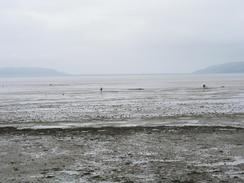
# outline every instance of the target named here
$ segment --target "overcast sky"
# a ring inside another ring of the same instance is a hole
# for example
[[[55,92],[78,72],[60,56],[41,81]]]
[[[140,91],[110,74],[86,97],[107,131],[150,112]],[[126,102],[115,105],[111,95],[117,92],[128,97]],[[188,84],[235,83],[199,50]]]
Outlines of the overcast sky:
[[[37,67],[48,67],[71,73],[90,74],[117,73],[165,73],[190,72],[209,65],[230,62],[244,61],[244,0],[239,0],[0,0],[0,67],[24,66]]]

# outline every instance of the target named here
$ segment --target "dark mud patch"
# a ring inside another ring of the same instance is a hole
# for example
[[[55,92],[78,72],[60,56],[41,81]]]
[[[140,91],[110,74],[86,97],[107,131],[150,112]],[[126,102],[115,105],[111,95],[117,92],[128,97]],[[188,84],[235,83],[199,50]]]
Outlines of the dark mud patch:
[[[219,131],[231,131],[229,132],[238,131],[244,131],[244,128],[232,126],[198,126],[194,125],[194,126],[187,125],[185,126],[159,126],[149,127],[140,126],[118,127],[86,127],[64,128],[60,127],[46,128],[41,128],[37,129],[33,128],[21,128],[9,126],[4,127],[0,127],[0,134],[30,134],[35,135],[33,134],[41,135],[64,134],[69,134],[90,133],[100,133],[113,134],[141,132],[151,133],[155,131],[173,132],[176,133],[204,133],[202,132],[209,133]]]

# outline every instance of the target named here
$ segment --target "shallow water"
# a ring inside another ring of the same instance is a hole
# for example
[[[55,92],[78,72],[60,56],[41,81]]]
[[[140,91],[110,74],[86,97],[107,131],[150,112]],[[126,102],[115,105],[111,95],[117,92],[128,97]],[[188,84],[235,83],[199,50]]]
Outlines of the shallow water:
[[[66,128],[81,127],[124,126],[158,126],[165,125],[169,126],[194,125],[233,126],[244,127],[244,75],[120,75],[109,75],[105,76],[87,76],[71,77],[49,78],[0,78],[0,122],[1,126],[16,126],[20,128],[51,128],[62,127]],[[206,84],[208,88],[203,90],[202,84]],[[103,87],[103,93],[99,92],[101,87]]]

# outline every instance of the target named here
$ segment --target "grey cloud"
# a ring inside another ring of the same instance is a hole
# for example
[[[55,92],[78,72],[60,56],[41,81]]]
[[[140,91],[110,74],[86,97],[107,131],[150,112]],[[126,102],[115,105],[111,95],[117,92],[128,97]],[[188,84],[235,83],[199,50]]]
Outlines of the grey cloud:
[[[197,0],[103,0],[52,0],[48,1],[34,0],[11,0],[0,2],[0,53],[1,57],[0,62],[1,66],[30,66],[51,67],[66,71],[85,74],[92,73],[132,73],[175,72],[190,72],[196,69],[212,64],[236,61],[244,61],[243,49],[244,45],[244,15],[243,10],[244,4],[243,0]]]

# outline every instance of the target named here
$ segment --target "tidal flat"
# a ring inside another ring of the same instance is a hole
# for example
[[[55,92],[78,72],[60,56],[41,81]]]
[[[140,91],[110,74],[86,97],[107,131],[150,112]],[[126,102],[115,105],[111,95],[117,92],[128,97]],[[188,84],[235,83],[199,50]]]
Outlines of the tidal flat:
[[[122,75],[107,76],[91,76],[48,78],[1,78],[0,101],[0,183],[87,183],[104,182],[167,183],[221,183],[225,182],[234,183],[244,182],[244,75]],[[201,84],[207,84],[204,89]]]
[[[165,127],[96,128],[56,129],[45,129],[35,130],[31,129],[19,130],[12,127],[2,128],[0,135],[0,183],[23,182],[28,183],[83,182],[146,182],[185,183],[221,182],[238,183],[244,182],[244,129],[235,127],[207,126],[164,127]]]

